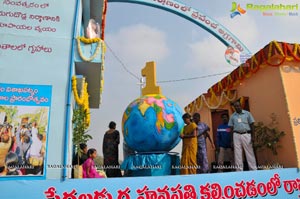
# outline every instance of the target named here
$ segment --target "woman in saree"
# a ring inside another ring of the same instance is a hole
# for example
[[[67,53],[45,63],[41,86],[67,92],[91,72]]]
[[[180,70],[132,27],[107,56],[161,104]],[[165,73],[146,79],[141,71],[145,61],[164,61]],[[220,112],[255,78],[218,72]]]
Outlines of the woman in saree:
[[[184,121],[185,124],[183,132],[180,136],[182,138],[183,142],[182,146],[182,150],[181,165],[180,174],[184,175],[187,174],[196,174],[197,166],[197,161],[196,157],[197,153],[197,126],[191,119],[191,115],[187,113],[185,113],[182,117]]]

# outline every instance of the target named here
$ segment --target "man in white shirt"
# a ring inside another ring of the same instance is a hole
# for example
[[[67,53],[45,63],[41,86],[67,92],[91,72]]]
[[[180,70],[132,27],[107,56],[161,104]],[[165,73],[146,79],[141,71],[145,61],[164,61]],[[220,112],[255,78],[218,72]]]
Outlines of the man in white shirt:
[[[256,160],[252,144],[254,140],[253,141],[254,137],[252,135],[254,131],[254,119],[251,113],[247,111],[242,109],[239,101],[234,102],[235,111],[231,116],[229,121],[228,126],[230,126],[232,131],[234,151],[234,155],[236,170],[238,171],[242,171],[243,169],[243,159],[242,155],[244,149],[246,157],[248,164],[249,170],[257,170]]]

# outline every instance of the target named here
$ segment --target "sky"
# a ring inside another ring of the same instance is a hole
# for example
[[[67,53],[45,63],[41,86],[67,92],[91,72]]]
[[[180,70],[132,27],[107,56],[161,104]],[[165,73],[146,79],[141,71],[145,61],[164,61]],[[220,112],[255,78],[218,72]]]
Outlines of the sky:
[[[214,84],[236,68],[227,63],[224,57],[226,46],[205,30],[193,23],[172,13],[159,9],[143,5],[128,3],[109,2],[106,19],[105,40],[108,46],[105,57],[104,86],[100,108],[91,110],[91,125],[89,131],[93,138],[87,145],[97,149],[98,154],[102,156],[102,146],[103,136],[108,127],[109,121],[115,121],[121,134],[121,144],[123,139],[121,129],[122,116],[127,106],[134,100],[140,96],[139,78],[141,77],[141,70],[148,61],[155,61],[157,81],[162,90],[162,94],[176,102],[182,109],[199,96],[204,93]],[[298,16],[274,16],[275,10],[270,12],[273,16],[264,16],[260,11],[247,10],[245,14],[230,18],[230,12],[233,1],[205,0],[182,0],[181,2],[203,13],[219,22],[238,38],[251,52],[255,53],[274,40],[291,43],[300,43],[300,11],[294,11]],[[243,1],[236,1],[244,9],[247,3],[263,5],[276,4],[300,4],[299,1],[275,0]],[[226,74],[192,80],[163,83],[159,81],[184,79],[209,75],[226,73]],[[181,153],[181,142],[172,151]],[[119,157],[123,159],[122,143],[119,148]],[[276,12],[289,13],[286,11],[278,11]]]

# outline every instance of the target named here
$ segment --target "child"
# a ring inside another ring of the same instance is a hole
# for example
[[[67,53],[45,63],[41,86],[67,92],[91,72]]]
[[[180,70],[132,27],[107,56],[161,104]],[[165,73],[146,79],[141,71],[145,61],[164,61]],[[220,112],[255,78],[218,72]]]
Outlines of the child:
[[[7,168],[7,172],[6,175],[22,175],[21,171],[18,168],[18,162],[19,162],[17,154],[12,152],[10,152],[6,155],[5,162]]]
[[[92,148],[90,149],[89,149],[87,153],[88,159],[84,162],[82,166],[83,170],[83,178],[104,178],[104,176],[100,175],[97,171],[96,167],[95,166],[94,160],[97,156],[97,152],[96,149]]]

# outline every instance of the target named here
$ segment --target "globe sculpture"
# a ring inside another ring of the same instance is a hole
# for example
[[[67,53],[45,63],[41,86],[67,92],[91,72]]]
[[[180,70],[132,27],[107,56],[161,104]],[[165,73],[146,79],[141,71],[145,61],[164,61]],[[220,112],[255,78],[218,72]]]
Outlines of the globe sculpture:
[[[122,122],[122,128],[124,139],[128,146],[132,149],[138,152],[150,152],[169,151],[173,149],[180,141],[179,135],[183,130],[184,123],[182,119],[182,112],[179,106],[173,101],[160,94],[155,94],[151,95],[145,95],[135,100],[129,104],[125,111],[123,115]]]

